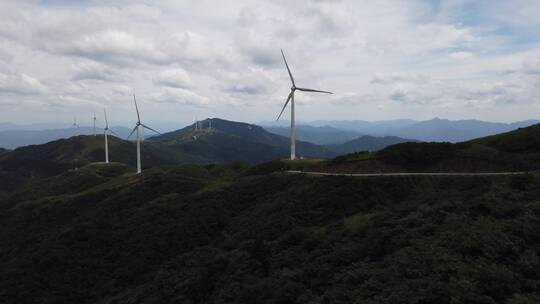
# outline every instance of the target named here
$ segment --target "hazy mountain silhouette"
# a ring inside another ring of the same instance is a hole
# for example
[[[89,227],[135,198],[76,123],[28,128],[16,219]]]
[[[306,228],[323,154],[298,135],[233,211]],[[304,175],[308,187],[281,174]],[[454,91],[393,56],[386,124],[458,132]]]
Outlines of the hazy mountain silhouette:
[[[503,123],[489,122],[477,120],[453,120],[434,118],[435,119],[423,121],[403,120],[375,121],[373,122],[363,121],[316,121],[310,124],[317,126],[330,126],[339,129],[358,132],[364,134],[376,136],[395,136],[423,141],[454,142],[464,141],[514,130],[521,127],[526,127],[540,122],[539,120],[529,120],[511,123]]]
[[[320,145],[337,144],[343,143],[360,137],[363,134],[353,131],[341,130],[333,127],[325,126],[318,127],[307,125],[296,125],[296,135],[298,140],[305,141]],[[287,137],[290,137],[290,126],[280,127],[282,126],[267,126],[263,128],[272,133]]]
[[[400,143],[415,141],[393,136],[375,137],[373,136],[365,135],[358,138],[339,144],[329,145],[325,146],[332,151],[336,155],[346,154],[351,153],[362,151],[377,151],[389,146]]]
[[[12,129],[0,131],[0,147],[11,149],[19,147],[46,143],[55,140],[71,137],[75,135],[93,135],[94,133],[93,127],[81,127],[76,130],[72,128],[34,130]],[[113,131],[124,138],[132,131],[126,127],[116,127],[110,127]],[[98,134],[103,134],[103,130],[97,127],[96,132]]]

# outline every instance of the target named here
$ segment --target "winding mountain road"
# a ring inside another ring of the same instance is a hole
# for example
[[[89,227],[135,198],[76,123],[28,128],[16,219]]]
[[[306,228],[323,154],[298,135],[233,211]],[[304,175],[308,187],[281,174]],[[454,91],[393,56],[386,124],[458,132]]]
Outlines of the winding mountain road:
[[[447,177],[456,176],[497,176],[520,175],[524,175],[530,172],[498,172],[476,173],[446,173],[442,172],[424,173],[364,173],[336,173],[314,172],[300,171],[290,170],[284,172],[288,173],[295,174],[303,174],[319,176],[338,176],[361,177],[375,177],[394,176],[398,177],[409,176],[434,176]]]

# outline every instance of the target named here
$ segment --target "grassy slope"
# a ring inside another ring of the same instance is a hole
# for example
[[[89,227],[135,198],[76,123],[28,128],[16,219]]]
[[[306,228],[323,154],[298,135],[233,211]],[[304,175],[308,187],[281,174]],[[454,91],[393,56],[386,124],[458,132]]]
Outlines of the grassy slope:
[[[229,301],[236,303],[438,303],[486,303],[525,303],[524,298],[534,302],[540,279],[540,230],[539,179],[533,176],[488,178],[444,179],[413,178],[367,179],[295,176],[276,174],[240,177],[237,172],[246,168],[241,165],[200,167],[194,166],[148,170],[143,176],[125,175],[108,179],[85,191],[18,203],[0,208],[0,270],[0,295],[5,303],[221,303]]]

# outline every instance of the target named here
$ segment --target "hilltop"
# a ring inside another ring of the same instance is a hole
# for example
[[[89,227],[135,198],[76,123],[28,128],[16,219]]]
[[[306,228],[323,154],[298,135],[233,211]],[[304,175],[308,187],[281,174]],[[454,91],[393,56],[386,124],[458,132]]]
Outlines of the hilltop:
[[[289,154],[290,144],[290,139],[269,132],[259,126],[251,124],[231,121],[215,118],[200,121],[200,126],[197,131],[194,125],[158,136],[152,138],[153,141],[160,142],[174,149],[204,157],[213,162],[223,162],[237,160],[244,160],[253,163],[268,161],[285,157]],[[297,155],[305,157],[312,157],[316,158],[333,156],[331,152],[324,147],[307,142],[297,141]]]
[[[80,135],[66,139],[61,139],[44,144],[27,146],[0,153],[0,175],[5,177],[6,182],[0,183],[0,192],[5,184],[17,184],[28,178],[54,176],[69,170],[73,170],[94,162],[102,162],[104,158],[104,140],[103,135]],[[143,145],[143,167],[149,167],[168,164],[193,163],[201,163],[202,159],[177,151],[164,148],[149,141],[145,141]],[[111,161],[132,165],[136,163],[135,143],[117,138],[109,135],[109,151]]]

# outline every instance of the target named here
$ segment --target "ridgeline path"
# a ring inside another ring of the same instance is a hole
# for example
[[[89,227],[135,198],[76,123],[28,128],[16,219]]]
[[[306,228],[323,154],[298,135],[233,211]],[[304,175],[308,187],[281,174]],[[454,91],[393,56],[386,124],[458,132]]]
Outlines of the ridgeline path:
[[[458,176],[496,176],[519,175],[523,175],[531,172],[492,172],[480,173],[482,172],[474,173],[469,173],[465,172],[461,173],[456,172],[448,173],[443,172],[423,173],[409,173],[405,172],[401,173],[336,173],[316,172],[300,171],[290,170],[284,172],[288,173],[295,174],[302,174],[322,176],[339,176],[362,177],[375,177],[394,176],[398,177],[409,176],[439,176],[443,177]]]

